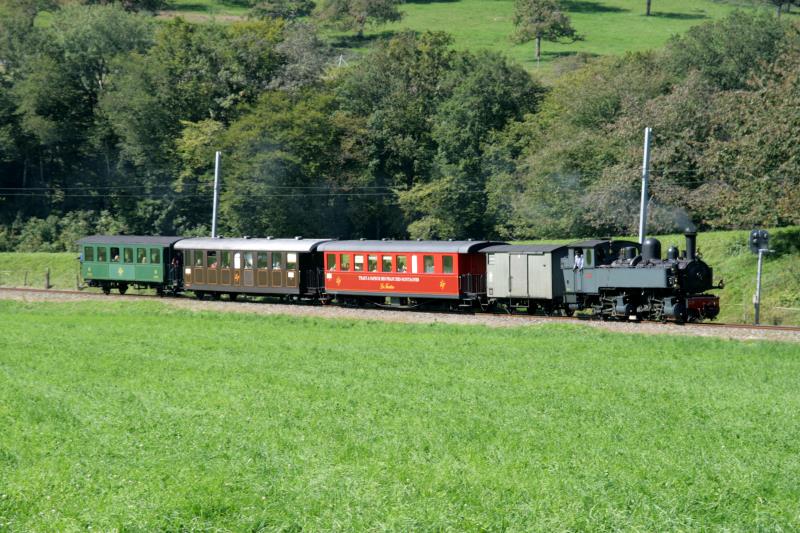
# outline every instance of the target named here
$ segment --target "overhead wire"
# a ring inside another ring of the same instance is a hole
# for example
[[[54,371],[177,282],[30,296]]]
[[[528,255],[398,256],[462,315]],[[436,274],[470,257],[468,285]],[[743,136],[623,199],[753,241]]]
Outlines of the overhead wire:
[[[30,186],[26,187],[0,187],[0,197],[57,198],[129,198],[152,199],[163,198],[168,195],[178,198],[207,198],[211,192],[198,192],[199,184],[195,183],[190,191],[176,191],[171,184],[147,184],[96,186],[88,185],[61,187]],[[359,185],[337,186],[328,184],[324,185],[281,185],[263,184],[264,189],[277,191],[275,192],[256,194],[247,194],[248,198],[311,198],[360,197],[392,197],[410,189],[388,185]],[[679,169],[668,168],[651,170],[651,187],[656,189],[665,187],[689,187],[709,184],[728,183],[722,180],[697,176],[665,178],[669,175],[698,172],[697,169]],[[599,172],[561,173],[553,176],[553,181],[560,181],[569,186],[578,185],[581,179],[603,174]],[[774,173],[754,179],[779,184],[788,183],[795,184],[799,179],[795,176]],[[490,194],[489,189],[451,189],[447,192],[459,194]],[[592,192],[620,192],[620,188],[605,184],[598,186],[588,186]]]

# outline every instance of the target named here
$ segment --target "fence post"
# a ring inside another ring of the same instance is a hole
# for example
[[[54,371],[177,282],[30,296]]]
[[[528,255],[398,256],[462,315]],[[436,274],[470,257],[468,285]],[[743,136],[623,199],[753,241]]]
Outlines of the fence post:
[[[50,271],[49,267],[48,267],[45,274],[45,289],[49,289],[51,288],[50,281]]]

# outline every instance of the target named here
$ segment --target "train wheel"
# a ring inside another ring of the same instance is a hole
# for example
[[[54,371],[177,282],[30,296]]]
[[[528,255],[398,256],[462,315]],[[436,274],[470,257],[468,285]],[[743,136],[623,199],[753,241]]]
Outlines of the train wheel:
[[[211,295],[212,300],[217,301],[219,301],[221,297],[221,293],[217,292],[212,292]]]
[[[103,293],[106,295],[109,295],[111,291],[111,287],[107,284],[103,284],[101,288]]]
[[[194,291],[194,292],[196,299],[201,300],[203,300],[205,296],[205,293],[202,291]]]
[[[238,293],[229,293],[229,300],[232,301],[236,301],[237,299]]]
[[[123,295],[127,292],[128,286],[129,285],[124,284],[120,284],[118,288],[119,293],[122,295]]]

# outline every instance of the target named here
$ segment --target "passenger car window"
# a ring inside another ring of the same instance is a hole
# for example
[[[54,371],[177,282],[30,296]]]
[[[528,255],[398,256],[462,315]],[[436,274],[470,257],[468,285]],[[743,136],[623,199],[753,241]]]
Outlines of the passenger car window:
[[[97,250],[97,261],[100,262],[105,262],[107,259],[106,252],[106,248],[104,247],[98,247]]]
[[[247,269],[252,269],[254,264],[254,256],[253,252],[245,252],[244,255],[244,268]]]
[[[207,267],[210,268],[217,268],[218,264],[217,263],[217,252],[215,251],[208,251],[206,255],[207,255]]]
[[[131,248],[124,248],[124,262],[127,263],[133,263],[133,249]]]
[[[450,274],[448,273],[453,273],[453,256],[443,256],[443,273]]]
[[[295,253],[287,253],[287,267],[286,265],[287,270],[296,270],[297,268],[297,254]]]
[[[234,256],[234,269],[240,269],[241,267],[241,253],[235,251]]]
[[[111,247],[110,251],[111,261],[112,262],[119,262],[120,260],[120,252],[118,247]]]
[[[341,254],[340,257],[340,267],[342,271],[349,271],[350,267],[350,255],[348,254]]]
[[[150,249],[150,262],[154,264],[158,264],[161,262],[160,253],[160,249],[155,248],[157,249]]]
[[[327,269],[330,270],[335,270],[336,268],[336,255],[334,254],[328,254],[327,257]]]
[[[585,250],[585,267],[589,267],[593,266],[593,249],[590,248]]]
[[[434,257],[429,255],[428,255],[423,256],[424,273],[434,273],[435,269],[434,268]]]
[[[265,252],[259,252],[257,255],[257,268],[261,269],[265,269],[268,268],[268,262],[267,253]]]
[[[282,252],[272,252],[272,269],[276,269],[280,270],[281,269],[282,259]]]
[[[221,254],[221,268],[230,268],[230,259],[231,255],[229,251],[222,251]]]
[[[88,246],[84,247],[84,261],[90,261],[90,262],[94,261],[94,250],[91,246]]]
[[[403,255],[398,255],[396,258],[396,272],[406,272],[407,270],[407,256]]]
[[[392,270],[392,256],[391,256],[386,255],[382,256],[382,272],[391,272]]]
[[[203,251],[199,250],[196,250],[192,253],[194,253],[194,265],[197,267],[202,267],[203,265]]]
[[[147,263],[147,253],[145,248],[137,248],[137,263],[142,264]]]
[[[355,255],[354,258],[354,266],[353,270],[356,271],[363,271],[364,269],[364,256],[362,255]]]
[[[377,255],[369,255],[368,258],[368,271],[371,272],[377,272],[378,270],[378,262]]]

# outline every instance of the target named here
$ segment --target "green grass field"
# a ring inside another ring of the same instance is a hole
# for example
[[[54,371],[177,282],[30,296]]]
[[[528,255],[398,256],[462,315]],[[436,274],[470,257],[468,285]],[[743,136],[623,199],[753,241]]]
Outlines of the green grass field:
[[[725,16],[738,7],[752,8],[752,2],[724,2],[709,0],[654,0],[651,17],[645,17],[645,1],[621,0],[563,0],[575,28],[585,39],[574,43],[543,43],[542,70],[551,71],[553,61],[580,53],[591,55],[617,55],[630,51],[641,51],[661,47],[672,35],[682,33],[694,25]],[[536,70],[534,43],[520,44],[512,43],[514,0],[459,0],[454,2],[409,2],[403,6],[404,18],[401,22],[375,28],[373,35],[383,32],[408,28],[417,31],[435,30],[446,31],[454,36],[456,47],[462,49],[487,49],[501,52],[522,63],[531,70]]]
[[[399,530],[790,530],[800,528],[800,439],[798,382],[800,353],[799,345],[613,334],[580,326],[554,325],[509,329],[339,321],[177,311],[156,302],[0,303],[0,529],[11,531],[134,530],[204,531]]]
[[[0,286],[19,287],[27,286],[39,289],[44,288],[46,271],[50,269],[50,284],[57,289],[76,289],[76,277],[79,273],[77,257],[77,252],[71,253],[20,253],[0,252]]]
[[[574,43],[543,43],[542,65],[536,68],[533,43],[519,45],[512,42],[514,4],[513,0],[446,0],[442,1],[412,0],[400,6],[405,18],[396,23],[372,26],[366,33],[364,42],[353,40],[353,34],[331,34],[337,42],[362,51],[372,40],[401,31],[444,31],[453,35],[457,49],[487,49],[501,52],[522,63],[531,70],[538,70],[546,77],[552,76],[555,62],[579,53],[590,55],[617,55],[630,51],[641,51],[660,47],[673,35],[683,33],[692,26],[723,17],[737,8],[751,9],[756,2],[749,0],[654,0],[651,17],[645,17],[645,0],[562,0],[573,23],[585,40]],[[235,19],[246,15],[247,9],[239,4],[217,0],[173,0],[167,13],[171,16],[180,15],[193,20],[204,20],[212,18],[222,21]],[[785,16],[794,17],[794,12]]]

